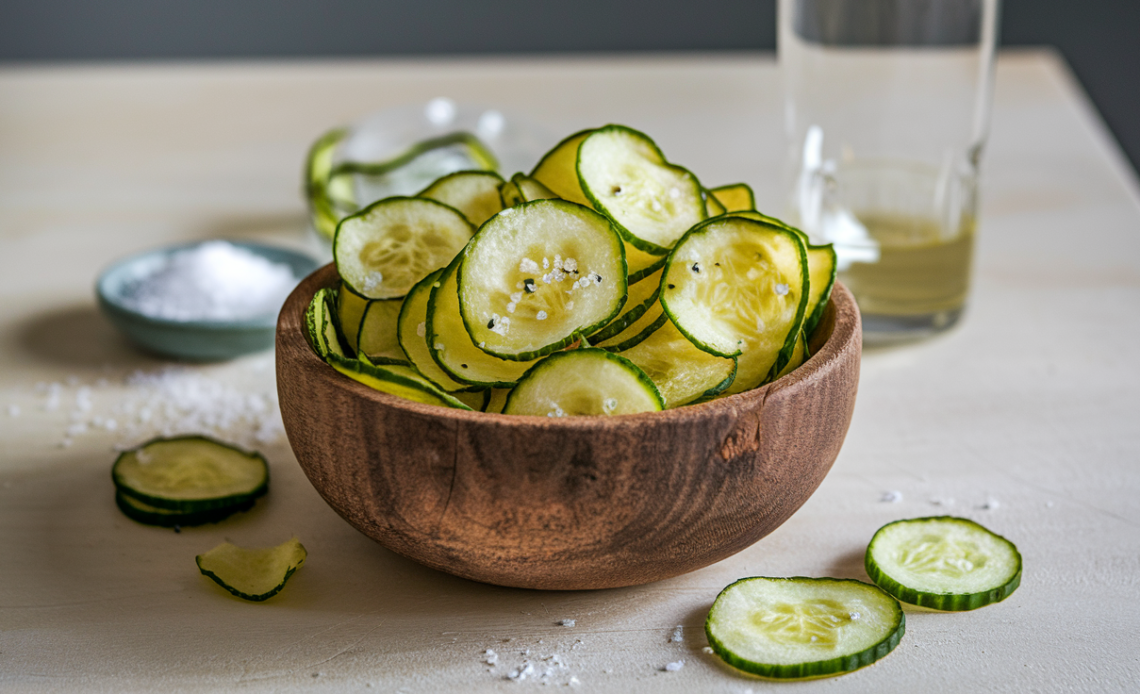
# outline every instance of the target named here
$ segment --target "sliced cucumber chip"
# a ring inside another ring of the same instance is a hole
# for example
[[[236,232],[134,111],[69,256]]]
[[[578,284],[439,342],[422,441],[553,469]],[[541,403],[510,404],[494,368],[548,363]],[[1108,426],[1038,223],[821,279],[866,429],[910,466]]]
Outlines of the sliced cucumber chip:
[[[360,327],[370,300],[353,293],[342,281],[338,284],[337,301],[337,314],[340,328],[349,346],[356,350],[358,346]]]
[[[194,513],[230,507],[250,502],[267,492],[269,472],[265,459],[259,453],[246,451],[207,437],[197,435],[157,439],[120,454],[112,467],[112,477],[118,491],[147,506],[183,513]]]
[[[707,617],[705,628],[709,643],[715,653],[731,666],[752,674],[775,679],[805,679],[843,674],[868,665],[884,657],[898,645],[905,631],[905,617],[897,601],[877,587],[856,580],[823,578],[759,578],[741,579],[725,588],[717,597]]]
[[[333,246],[337,269],[344,283],[357,294],[372,299],[403,298],[414,284],[431,272],[445,265],[466,245],[474,230],[470,222],[458,211],[441,203],[424,198],[393,197],[379,201],[358,213],[343,219],[338,226]]]
[[[390,364],[373,364],[361,361],[341,358],[330,354],[329,363],[334,369],[346,376],[375,390],[405,399],[425,404],[462,409],[472,409],[448,393],[441,390],[433,383],[424,377],[412,365]]]
[[[635,345],[618,353],[642,369],[655,383],[667,408],[677,407],[699,400],[714,397],[727,389],[734,379],[737,367],[735,357],[727,358],[715,356],[696,347],[669,321],[665,321],[658,329]]]
[[[504,207],[500,197],[499,188],[504,182],[501,176],[493,171],[459,171],[440,177],[416,196],[434,200],[454,208],[463,214],[474,227],[478,227],[485,221]]]
[[[640,317],[614,336],[605,339],[591,340],[593,346],[600,347],[612,352],[620,352],[631,348],[646,339],[662,326],[670,319],[665,314],[659,301],[654,301]]]
[[[752,189],[746,183],[738,183],[714,188],[709,191],[727,212],[735,212],[755,210],[755,199]]]
[[[704,198],[707,215],[709,217],[719,216],[726,213],[728,210],[711,191],[706,190],[702,190],[702,194]]]
[[[707,217],[701,187],[695,176],[685,169],[668,163],[653,141],[642,133],[623,126],[609,125],[590,134],[579,146],[577,165],[579,180],[583,191],[594,207],[611,219],[627,241],[645,251],[659,255],[667,253],[687,230]]]
[[[480,170],[493,171],[499,167],[493,154],[477,137],[465,132],[457,132],[418,142],[399,155],[381,162],[364,162],[348,161],[337,164],[330,172],[328,185],[333,202],[337,208],[350,213],[374,201],[393,196],[413,195],[441,177],[454,172],[466,170]]]
[[[115,498],[118,508],[131,519],[144,524],[163,527],[187,527],[219,522],[236,513],[246,511],[253,507],[254,503],[252,499],[223,507],[191,512],[175,511],[147,504],[117,490]]]
[[[629,284],[637,283],[663,268],[667,258],[667,254],[657,255],[646,252],[627,242],[624,242],[627,264],[628,280]]]
[[[446,391],[455,391],[463,389],[466,385],[451,378],[432,358],[427,339],[427,310],[432,288],[445,270],[441,269],[430,274],[414,286],[402,303],[397,322],[397,335],[399,344],[411,363],[421,374]]]
[[[201,573],[210,578],[235,596],[252,601],[264,601],[280,592],[290,577],[304,564],[308,551],[294,538],[275,547],[256,549],[247,549],[225,542],[202,555],[196,556],[196,562]]]
[[[534,179],[561,198],[579,204],[589,206],[590,202],[581,187],[576,169],[579,146],[594,130],[584,130],[573,134],[562,140],[551,150],[543,156],[529,176]]]
[[[530,201],[542,199],[554,199],[560,197],[536,179],[524,175],[520,173],[516,173],[512,178],[518,189],[522,202]]]
[[[664,406],[661,396],[651,379],[629,360],[601,349],[585,348],[556,353],[540,361],[523,377],[508,396],[503,414],[555,417],[586,415],[618,415],[662,410]]]
[[[516,183],[512,180],[500,184],[499,193],[501,204],[504,209],[512,207],[526,201]]]
[[[323,134],[311,147],[307,157],[305,169],[305,186],[306,196],[310,209],[311,221],[314,229],[331,240],[334,234],[340,215],[334,206],[328,188],[329,180],[336,148],[347,135],[347,129],[336,129]]]
[[[896,521],[881,528],[872,538],[865,556],[867,574],[882,588],[903,602],[942,611],[963,611],[976,609],[1005,599],[1019,586],[1022,572],[1022,558],[1014,544],[973,521],[961,518],[942,516]]]
[[[728,392],[735,393],[756,387],[790,360],[804,316],[809,288],[805,245],[794,231],[749,219],[730,216],[715,218],[688,231],[671,254],[665,270],[660,301],[675,325],[698,347],[722,357],[739,355],[737,376]]]
[[[589,336],[590,343],[595,345],[619,334],[645,314],[648,309],[656,303],[660,288],[661,269],[657,272],[634,283],[629,284],[626,302],[621,313],[603,328]]]
[[[488,388],[470,388],[470,389],[455,391],[449,394],[472,410],[477,411],[484,411],[490,399],[492,389]]]
[[[775,380],[789,374],[805,362],[810,356],[808,349],[808,344],[805,332],[801,330],[798,336],[791,355],[787,363],[777,372],[775,376],[770,376],[768,380]]]
[[[585,207],[562,200],[537,200],[504,210],[484,224],[465,249],[457,272],[461,313],[468,333],[481,350],[503,359],[529,361],[566,346],[606,324],[621,310],[627,296],[626,267],[621,240],[605,217]]]
[[[457,272],[461,257],[457,257],[442,273],[430,292],[425,329],[429,351],[434,361],[454,380],[471,385],[485,387],[512,387],[532,365],[534,361],[523,362],[501,359],[485,352],[475,345],[467,331],[460,313]]]
[[[336,307],[337,301],[332,289],[328,288],[321,288],[315,293],[306,310],[305,317],[306,335],[311,346],[318,356],[324,361],[331,352],[343,358],[346,354],[337,320],[333,317],[338,314]]]
[[[368,302],[360,324],[357,352],[375,364],[396,361],[404,361],[408,358],[400,346],[397,331],[398,320],[403,302],[403,299],[376,299]]]
[[[490,396],[483,410],[485,412],[498,414],[503,412],[510,389],[500,388],[489,389]]]

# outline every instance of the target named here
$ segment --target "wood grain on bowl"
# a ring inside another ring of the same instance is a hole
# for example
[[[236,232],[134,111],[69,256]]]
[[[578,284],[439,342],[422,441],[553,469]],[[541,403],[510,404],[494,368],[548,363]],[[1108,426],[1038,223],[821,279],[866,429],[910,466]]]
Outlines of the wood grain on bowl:
[[[543,418],[499,415],[448,409],[403,400],[368,388],[335,372],[314,354],[303,335],[303,312],[315,291],[338,281],[331,264],[304,280],[285,303],[277,328],[277,376],[280,405],[289,441],[306,475],[327,503],[356,528],[389,549],[431,567],[463,577],[500,585],[544,589],[592,589],[643,584],[702,568],[746,548],[779,526],[813,494],[836,459],[851,420],[858,385],[861,339],[859,315],[851,293],[838,284],[818,332],[813,357],[793,373],[762,388],[706,403],[662,412],[612,417]]]

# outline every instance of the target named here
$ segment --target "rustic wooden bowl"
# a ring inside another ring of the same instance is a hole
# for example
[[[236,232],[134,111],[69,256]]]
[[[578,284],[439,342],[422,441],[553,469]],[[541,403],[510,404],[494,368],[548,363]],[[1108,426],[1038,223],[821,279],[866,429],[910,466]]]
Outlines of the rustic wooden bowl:
[[[288,439],[305,473],[325,501],[353,526],[388,549],[428,566],[466,578],[499,585],[553,590],[606,588],[647,583],[702,568],[748,547],[787,520],[814,492],[836,459],[852,416],[859,376],[861,331],[857,306],[847,289],[838,284],[816,338],[814,356],[792,374],[762,388],[707,403],[656,413],[610,417],[545,418],[488,414],[423,405],[374,391],[333,371],[312,352],[303,334],[303,313],[316,289],[336,284],[336,269],[330,265],[307,277],[290,296],[279,317],[276,347],[278,395]]]

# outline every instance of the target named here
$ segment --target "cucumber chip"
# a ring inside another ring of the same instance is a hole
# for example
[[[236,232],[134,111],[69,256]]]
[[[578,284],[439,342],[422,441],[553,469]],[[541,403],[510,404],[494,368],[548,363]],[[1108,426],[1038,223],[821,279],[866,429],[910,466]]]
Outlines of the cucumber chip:
[[[877,587],[856,580],[824,578],[773,578],[760,577],[742,579],[728,586],[717,597],[707,617],[705,627],[709,643],[715,653],[732,667],[758,676],[782,680],[814,678],[838,675],[859,669],[884,657],[898,645],[905,631],[905,616],[897,601]]]
[[[640,318],[651,306],[655,305],[660,289],[661,270],[634,283],[629,284],[626,302],[621,313],[604,327],[589,336],[590,343],[595,345],[619,334]]]
[[[737,212],[755,210],[755,199],[752,189],[746,183],[739,183],[714,188],[708,191],[727,212]]]
[[[447,264],[467,243],[475,229],[460,212],[439,202],[424,198],[393,197],[379,201],[358,213],[343,219],[338,226],[333,245],[333,253],[341,279],[353,292],[370,299],[390,299],[404,297],[414,284],[431,272]]]
[[[1005,599],[1019,586],[1022,572],[1022,557],[1013,543],[972,521],[961,518],[943,516],[896,521],[881,528],[872,538],[865,556],[867,574],[882,588],[903,602],[941,611],[964,611],[976,609]]]
[[[288,580],[305,562],[307,551],[299,541],[294,538],[274,547],[255,549],[248,549],[224,542],[204,554],[196,556],[196,562],[201,573],[214,581],[235,596],[252,601],[264,601],[280,592]]]
[[[444,391],[422,375],[412,365],[390,364],[373,364],[361,361],[341,358],[330,354],[329,363],[335,370],[352,379],[375,390],[405,399],[426,404],[461,409],[473,409]]]
[[[458,270],[458,287],[462,320],[472,341],[487,353],[503,359],[529,361],[566,346],[608,323],[621,310],[627,295],[626,265],[621,241],[606,218],[585,207],[562,200],[531,201],[503,211],[484,224],[465,249]]]
[[[322,288],[315,293],[305,313],[305,333],[311,347],[322,360],[326,360],[330,353],[343,357],[346,353],[336,317],[337,311],[335,307],[337,303],[336,296],[330,288]]]
[[[430,274],[414,286],[402,303],[397,322],[397,337],[400,346],[413,366],[424,376],[446,391],[462,390],[467,385],[451,378],[433,359],[427,341],[427,310],[432,288],[445,270],[441,269]]]
[[[492,171],[459,171],[440,177],[416,196],[434,200],[454,208],[463,214],[473,226],[477,227],[504,207],[500,198],[499,189],[504,182],[500,175]]]
[[[311,221],[314,229],[330,240],[332,239],[340,216],[332,201],[328,188],[328,184],[336,148],[347,136],[348,131],[344,129],[334,129],[324,134],[311,146],[306,160],[304,181],[306,197],[309,205]]]
[[[358,354],[364,356],[372,363],[390,363],[394,361],[404,361],[408,358],[399,344],[397,329],[398,319],[403,303],[402,299],[376,299],[368,302],[360,324],[357,348]]]
[[[567,137],[561,141],[551,150],[545,154],[530,174],[530,178],[535,180],[561,198],[579,204],[587,206],[591,204],[581,187],[576,169],[579,146],[594,130],[583,130]]]
[[[185,512],[175,511],[147,504],[117,490],[115,497],[116,505],[128,517],[138,522],[154,526],[179,528],[219,522],[236,513],[247,511],[253,507],[255,501],[251,499],[227,506],[199,511]]]
[[[195,435],[154,440],[120,454],[112,467],[112,478],[118,491],[141,503],[140,510],[148,506],[180,513],[195,513],[232,507],[251,502],[266,492],[268,487],[268,465],[259,453],[246,451],[210,438]]]
[[[660,301],[673,322],[696,346],[720,357],[739,356],[737,377],[728,392],[734,393],[760,386],[770,374],[778,372],[791,358],[805,313],[809,287],[806,252],[802,239],[793,231],[749,219],[729,216],[712,219],[689,230],[673,251],[666,265]]]
[[[348,345],[354,350],[358,350],[358,341],[360,328],[370,300],[354,293],[341,281],[338,285],[336,308],[340,329]]]
[[[503,414],[544,416],[552,418],[583,415],[618,415],[662,410],[664,406],[661,396],[651,379],[629,360],[601,349],[585,348],[556,353],[541,361],[528,371],[508,396]]]
[[[697,348],[667,319],[657,330],[630,348],[617,351],[644,371],[655,383],[667,407],[672,408],[713,397],[725,391],[733,381],[737,368],[736,357],[728,358],[715,356]]]
[[[660,255],[668,252],[686,231],[706,217],[705,205],[700,184],[694,175],[683,168],[668,163],[654,142],[644,134],[624,126],[609,125],[592,133],[582,141],[578,151],[577,168],[581,188],[594,207],[611,219],[624,238],[633,245],[647,252]]]

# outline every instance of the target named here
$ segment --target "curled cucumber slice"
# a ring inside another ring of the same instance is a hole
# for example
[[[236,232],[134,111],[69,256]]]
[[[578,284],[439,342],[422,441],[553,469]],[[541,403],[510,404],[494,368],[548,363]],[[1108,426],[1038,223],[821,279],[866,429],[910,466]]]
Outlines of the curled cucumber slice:
[[[417,197],[428,198],[457,209],[476,227],[501,210],[503,206],[499,193],[499,188],[504,182],[500,175],[492,171],[458,171],[439,178],[418,194]]]
[[[445,270],[441,269],[432,273],[415,285],[403,301],[397,321],[397,335],[399,344],[411,363],[421,374],[446,391],[457,391],[465,388],[466,384],[453,379],[432,358],[427,339],[427,312],[431,291]]]
[[[560,352],[545,358],[528,371],[507,397],[503,414],[543,416],[554,418],[584,415],[616,415],[663,410],[664,403],[654,383],[644,372],[627,359],[600,349],[587,348]]]
[[[622,309],[627,295],[626,262],[621,241],[606,218],[591,209],[562,200],[547,199],[528,202],[502,211],[482,226],[463,252],[458,271],[458,288],[462,320],[472,341],[487,353],[506,360],[529,361],[560,349],[605,325]]]
[[[255,549],[248,549],[225,542],[195,558],[200,572],[237,597],[252,601],[264,601],[279,593],[289,579],[303,564],[307,556],[307,550],[295,538],[274,547]]]
[[[138,509],[145,512],[148,506],[178,513],[196,513],[229,508],[250,503],[267,491],[269,474],[265,458],[258,453],[246,451],[208,437],[196,435],[157,439],[120,454],[112,467],[112,477],[118,492],[140,503]]]
[[[717,597],[707,617],[705,627],[709,643],[715,653],[731,666],[754,675],[782,680],[816,678],[843,674],[868,665],[884,657],[898,645],[905,631],[905,616],[897,601],[878,587],[850,579],[814,578],[773,578],[760,577],[742,579],[728,586]]]
[[[592,133],[583,140],[578,150],[577,171],[582,190],[595,208],[610,218],[626,240],[643,251],[659,255],[667,253],[687,230],[707,216],[701,186],[695,176],[684,168],[668,163],[654,142],[641,132],[619,125],[608,125]]]
[[[1022,572],[1022,557],[1013,543],[972,521],[961,518],[942,516],[897,521],[884,526],[873,536],[865,556],[865,565],[869,576],[882,588],[903,602],[942,611],[963,611],[976,609],[1005,599],[1019,586]]]
[[[581,188],[576,167],[579,146],[594,131],[590,129],[581,131],[566,137],[545,154],[530,174],[530,178],[534,179],[560,198],[589,207],[590,202]]]
[[[322,360],[327,360],[329,353],[344,357],[347,353],[343,343],[348,342],[341,333],[339,326],[336,294],[329,288],[321,288],[314,295],[305,313],[305,333],[311,347]]]
[[[447,264],[466,244],[473,234],[474,227],[460,212],[444,204],[425,198],[392,197],[384,199],[341,221],[332,246],[338,272],[348,288],[358,295],[371,299],[390,299],[404,297],[414,284],[431,272]]]
[[[719,357],[699,349],[690,342],[670,321],[666,320],[661,326],[635,345],[618,353],[640,367],[655,383],[667,407],[672,408],[715,396],[723,392],[731,385],[737,370],[736,358]]]
[[[445,392],[418,372],[413,366],[406,364],[376,364],[329,355],[329,364],[338,372],[364,385],[384,393],[420,403],[468,410],[472,408],[453,396]]]

